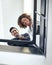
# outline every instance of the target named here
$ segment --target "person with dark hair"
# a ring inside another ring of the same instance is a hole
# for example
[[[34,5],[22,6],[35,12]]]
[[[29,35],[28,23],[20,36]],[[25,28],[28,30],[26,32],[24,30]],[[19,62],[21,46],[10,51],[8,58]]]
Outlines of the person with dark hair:
[[[22,34],[20,36],[18,29],[15,27],[11,27],[9,31],[10,31],[11,35],[15,37],[16,38],[11,39],[14,40],[21,40],[24,41],[22,40],[30,41],[30,37],[28,33]],[[16,45],[12,43],[8,43],[8,45],[16,46]]]
[[[18,19],[18,25],[23,28],[26,28],[27,26],[31,27],[32,23],[32,21],[31,16],[24,13],[25,14],[20,15]]]
[[[25,13],[21,15],[20,15],[17,22],[20,27],[21,28],[25,28],[29,27],[28,33],[30,33],[29,36],[30,34],[32,38],[33,34],[33,27],[32,20],[31,16]]]

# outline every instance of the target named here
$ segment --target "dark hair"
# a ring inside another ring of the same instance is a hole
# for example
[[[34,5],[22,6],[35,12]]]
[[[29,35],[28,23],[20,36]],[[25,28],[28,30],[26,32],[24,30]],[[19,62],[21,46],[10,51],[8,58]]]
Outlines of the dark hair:
[[[29,20],[31,25],[32,21],[30,15],[28,15],[25,13],[21,15],[20,15],[17,22],[20,27],[24,28],[28,27],[26,26],[21,23],[21,19],[24,18],[30,19]]]
[[[12,27],[11,27],[9,31],[11,32],[11,30],[15,28],[16,29],[18,28]]]

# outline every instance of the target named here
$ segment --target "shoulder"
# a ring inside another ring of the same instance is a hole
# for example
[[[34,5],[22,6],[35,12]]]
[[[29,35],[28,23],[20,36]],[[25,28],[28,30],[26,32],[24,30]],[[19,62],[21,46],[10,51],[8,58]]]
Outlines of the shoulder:
[[[27,33],[23,34],[21,35],[23,36],[29,36],[29,34]]]

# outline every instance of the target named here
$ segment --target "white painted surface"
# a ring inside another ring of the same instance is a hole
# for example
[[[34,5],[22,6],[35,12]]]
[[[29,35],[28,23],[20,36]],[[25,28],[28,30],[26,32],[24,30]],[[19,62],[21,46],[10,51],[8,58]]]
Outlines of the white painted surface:
[[[48,37],[47,42],[47,56],[46,61],[46,65],[52,65],[52,0],[49,0],[49,11],[48,15],[49,13],[48,18],[48,32],[47,39]]]
[[[43,56],[34,55],[28,54],[15,53],[4,52],[0,52],[0,64],[4,64],[13,65],[36,65],[34,64],[39,65],[46,65],[44,63],[45,57]]]
[[[4,35],[5,39],[9,39],[12,38],[11,33],[10,35],[9,29],[12,27],[17,27],[18,29],[17,20],[20,14],[21,15],[23,12],[23,3],[24,5],[23,1],[19,0],[0,0],[2,4],[1,8],[2,7],[3,20],[4,31]]]

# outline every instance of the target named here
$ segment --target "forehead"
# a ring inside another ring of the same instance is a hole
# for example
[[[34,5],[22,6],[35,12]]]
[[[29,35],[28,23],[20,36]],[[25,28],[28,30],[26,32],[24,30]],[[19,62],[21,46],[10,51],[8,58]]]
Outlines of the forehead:
[[[21,20],[22,22],[27,21],[29,21],[29,19],[27,18],[22,18]]]
[[[23,18],[21,19],[23,20],[27,19],[29,18],[25,17]]]
[[[13,30],[19,31],[15,28],[14,28],[10,31],[15,31]]]

